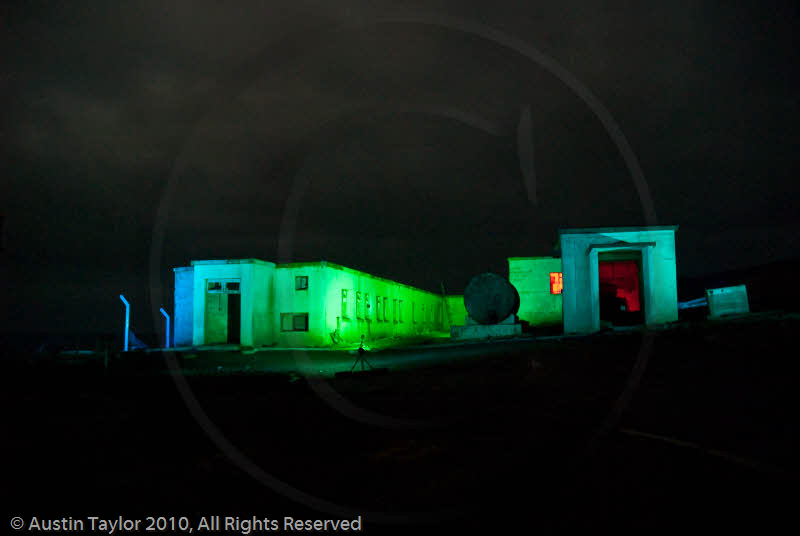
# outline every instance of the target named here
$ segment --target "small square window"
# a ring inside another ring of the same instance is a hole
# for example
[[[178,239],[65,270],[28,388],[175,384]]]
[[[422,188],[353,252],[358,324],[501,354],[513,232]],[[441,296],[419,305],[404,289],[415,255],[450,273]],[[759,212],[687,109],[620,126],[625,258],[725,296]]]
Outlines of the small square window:
[[[298,290],[307,290],[308,288],[308,277],[306,276],[296,276],[295,279],[295,289]]]
[[[379,322],[383,320],[382,313],[382,303],[381,298],[380,296],[376,296],[376,321],[380,321]]]
[[[225,288],[226,292],[237,293],[241,292],[240,291],[240,282],[236,281],[237,282],[230,282],[230,281],[225,283]]]
[[[348,307],[348,289],[341,289],[341,316],[344,318],[349,318]]]
[[[222,282],[218,281],[208,281],[207,284],[207,290],[210,291],[214,291],[221,292],[222,290]]]
[[[363,317],[362,306],[361,296],[361,292],[356,292],[356,316],[357,318],[361,318]]]

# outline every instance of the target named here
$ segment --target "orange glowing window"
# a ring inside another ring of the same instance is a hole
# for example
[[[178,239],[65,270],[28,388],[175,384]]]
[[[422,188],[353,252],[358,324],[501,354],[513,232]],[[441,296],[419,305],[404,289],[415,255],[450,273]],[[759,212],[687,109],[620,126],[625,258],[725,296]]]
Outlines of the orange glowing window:
[[[562,272],[550,272],[550,294],[561,294],[563,287]]]

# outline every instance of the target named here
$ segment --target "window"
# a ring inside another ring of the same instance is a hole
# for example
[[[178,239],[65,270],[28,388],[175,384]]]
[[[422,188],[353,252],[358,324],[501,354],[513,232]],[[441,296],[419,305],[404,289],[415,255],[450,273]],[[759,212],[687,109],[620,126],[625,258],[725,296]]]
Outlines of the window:
[[[341,316],[344,318],[349,318],[348,307],[348,289],[341,289]]]
[[[225,283],[225,291],[229,293],[239,293],[240,291],[240,282],[236,281],[237,282],[232,282],[230,281]]]
[[[392,314],[393,322],[397,324],[398,318],[398,312],[397,299],[393,299]]]
[[[369,299],[369,293],[365,293],[364,302],[364,304],[365,318],[369,319],[370,317],[371,309],[371,305]]]
[[[427,321],[425,304],[422,304],[421,307],[421,321],[423,322]]]
[[[383,297],[383,319],[384,321],[388,321],[388,299],[387,297]]]
[[[308,313],[281,313],[281,331],[308,331]]]
[[[223,279],[221,280],[207,280],[207,292],[212,293],[219,293],[236,294],[240,293],[240,280],[236,279],[231,279],[229,280]]]
[[[307,290],[308,288],[308,276],[296,276],[295,279],[295,289],[298,290]]]
[[[357,318],[361,318],[363,317],[362,308],[361,296],[361,292],[356,292],[356,316]]]
[[[400,323],[403,323],[403,300],[399,300],[398,307],[398,319]]]
[[[412,302],[412,313],[411,315],[412,323],[416,323],[417,322],[416,309],[415,302]]]
[[[560,272],[552,272],[549,274],[550,278],[550,294],[561,294],[563,289],[563,274]]]
[[[308,314],[297,314],[293,316],[293,325],[294,331],[308,331]]]
[[[376,296],[376,321],[380,321],[379,322],[383,321],[382,308],[382,303],[381,298],[380,296]]]

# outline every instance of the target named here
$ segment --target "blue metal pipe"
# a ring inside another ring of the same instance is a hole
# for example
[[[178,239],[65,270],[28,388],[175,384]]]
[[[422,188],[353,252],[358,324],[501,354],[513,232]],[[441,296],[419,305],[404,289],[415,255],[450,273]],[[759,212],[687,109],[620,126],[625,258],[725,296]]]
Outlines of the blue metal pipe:
[[[121,293],[120,298],[124,304],[126,309],[125,314],[125,321],[124,344],[124,351],[128,351],[129,343],[129,334],[130,304]]]
[[[170,347],[170,317],[164,309],[163,307],[159,310],[166,319],[166,342],[165,347],[168,348]]]

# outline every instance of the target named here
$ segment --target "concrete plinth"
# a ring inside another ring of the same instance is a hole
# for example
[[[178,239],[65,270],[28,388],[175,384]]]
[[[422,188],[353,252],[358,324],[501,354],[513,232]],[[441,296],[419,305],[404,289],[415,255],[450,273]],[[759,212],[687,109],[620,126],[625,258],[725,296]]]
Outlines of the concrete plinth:
[[[511,337],[522,335],[522,327],[517,321],[516,317],[512,314],[499,324],[480,324],[467,315],[464,326],[451,326],[451,338],[456,340],[481,339]]]

